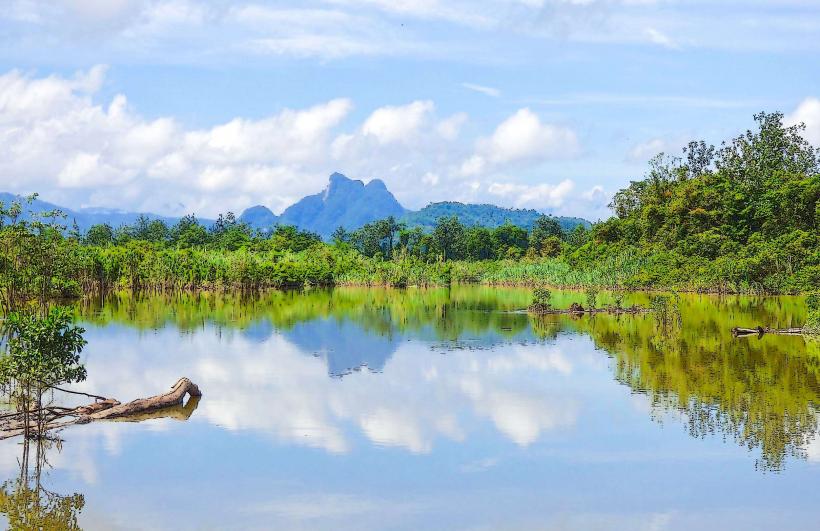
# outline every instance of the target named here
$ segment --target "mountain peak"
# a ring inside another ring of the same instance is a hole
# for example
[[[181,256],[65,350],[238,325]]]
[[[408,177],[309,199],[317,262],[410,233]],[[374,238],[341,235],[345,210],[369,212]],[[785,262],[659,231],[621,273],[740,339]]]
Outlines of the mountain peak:
[[[331,195],[342,193],[343,194],[351,193],[356,189],[364,187],[364,183],[359,180],[353,180],[342,174],[337,172],[330,175],[329,182],[323,193],[323,200],[327,201]]]
[[[329,180],[331,184],[335,181],[350,181],[352,180],[343,174],[338,172],[335,172],[330,175]]]
[[[336,172],[330,175],[328,186],[321,193],[305,197],[284,211],[279,220],[283,224],[292,224],[316,232],[325,237],[329,236],[339,225],[349,230],[354,230],[367,223],[390,216],[399,217],[406,211],[389,191],[381,180],[373,179],[366,185],[360,180],[353,180],[340,173]]]
[[[373,190],[382,190],[387,191],[387,187],[383,181],[379,179],[373,179],[366,184],[366,188]]]

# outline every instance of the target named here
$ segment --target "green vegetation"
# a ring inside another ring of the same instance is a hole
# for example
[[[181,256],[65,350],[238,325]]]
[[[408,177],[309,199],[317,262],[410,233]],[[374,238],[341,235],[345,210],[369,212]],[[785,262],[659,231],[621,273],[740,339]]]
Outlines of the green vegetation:
[[[576,251],[570,259],[584,262],[631,248],[648,259],[647,267],[630,283],[648,286],[661,285],[724,291],[794,292],[808,290],[820,284],[820,165],[817,151],[801,137],[803,126],[784,127],[782,114],[760,114],[754,116],[759,127],[717,147],[694,141],[684,150],[684,159],[655,157],[646,178],[617,193],[611,205],[616,216],[594,227],[591,242]]]
[[[506,221],[494,227],[464,225],[456,216],[439,217],[429,229],[411,228],[394,216],[370,223],[355,231],[335,230],[332,243],[324,243],[317,235],[284,225],[269,233],[258,233],[229,213],[207,228],[191,215],[172,225],[142,217],[130,226],[94,225],[84,234],[58,226],[59,214],[54,211],[48,219],[20,220],[23,204],[0,205],[0,279],[10,300],[0,301],[5,312],[20,301],[71,296],[120,288],[164,290],[209,289],[250,289],[313,285],[444,285],[454,282],[587,288],[650,289],[753,293],[795,293],[813,290],[820,284],[820,166],[818,152],[801,137],[801,126],[784,127],[781,114],[758,114],[758,128],[715,148],[699,141],[688,144],[682,159],[658,156],[652,162],[647,176],[614,195],[612,206],[615,216],[588,229],[583,224],[565,232],[557,218],[542,215],[534,219],[529,231]]]
[[[467,204],[449,201],[430,203],[419,211],[409,212],[401,216],[401,221],[411,228],[419,227],[425,232],[431,232],[440,218],[457,217],[460,222],[467,227],[477,227],[495,228],[505,224],[512,224],[530,231],[541,215],[538,211],[531,209],[523,209],[505,208],[488,204]],[[555,219],[562,230],[569,232],[579,225],[588,226],[588,222],[579,218],[561,217]]]
[[[550,290],[544,287],[538,287],[533,290],[532,302],[529,307],[530,310],[536,312],[545,312],[551,310],[551,304],[552,294]]]
[[[814,291],[806,297],[807,315],[805,323],[803,327],[803,332],[807,334],[816,335],[820,335],[820,291]]]

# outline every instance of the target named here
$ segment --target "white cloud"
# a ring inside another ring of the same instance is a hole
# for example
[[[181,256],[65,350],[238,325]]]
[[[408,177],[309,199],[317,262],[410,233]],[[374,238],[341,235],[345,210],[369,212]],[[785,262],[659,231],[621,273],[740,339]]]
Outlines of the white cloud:
[[[561,207],[568,196],[573,190],[575,185],[572,180],[566,179],[555,185],[545,183],[533,185],[493,182],[488,189],[489,193],[498,196],[512,199],[515,206],[541,209]]]
[[[0,76],[0,173],[7,177],[3,187],[17,192],[48,191],[51,199],[65,199],[70,207],[90,202],[97,205],[180,214],[191,208],[199,214],[213,215],[228,208],[239,210],[247,206],[252,197],[279,209],[294,199],[322,188],[327,175],[331,134],[353,107],[350,101],[342,98],[299,110],[288,109],[259,120],[236,119],[210,128],[187,130],[170,117],[147,120],[130,108],[125,97],[118,94],[107,107],[93,102],[93,97],[103,82],[104,67],[97,67],[68,79],[52,76],[34,80],[15,71]],[[169,206],[168,201],[181,202],[183,210]],[[155,194],[159,186],[165,193]]]
[[[146,119],[120,94],[107,101],[98,101],[100,89],[105,83],[105,67],[96,67],[69,77],[52,76],[39,78],[13,71],[0,76],[0,172],[5,178],[3,190],[19,193],[42,192],[45,199],[68,207],[97,206],[179,215],[193,212],[204,218],[229,210],[239,213],[252,204],[264,204],[278,212],[304,196],[322,190],[330,173],[339,169],[358,179],[382,178],[402,203],[413,208],[444,198],[471,202],[506,198],[508,204],[547,206],[563,204],[566,186],[531,185],[519,178],[521,189],[507,190],[498,171],[510,167],[533,174],[545,160],[570,156],[580,151],[575,133],[566,127],[545,123],[528,108],[512,114],[484,138],[464,137],[462,130],[469,117],[460,112],[439,118],[432,100],[420,100],[401,105],[382,106],[370,112],[360,124],[348,123],[354,103],[343,97],[300,109],[284,109],[272,115],[251,119],[238,117],[206,127],[190,128],[169,116]]]
[[[467,113],[457,113],[439,122],[436,127],[436,130],[440,136],[446,140],[453,140],[457,138],[463,125],[467,122],[468,118]]]
[[[607,196],[604,189],[601,185],[596,185],[581,194],[582,198],[589,201],[599,201],[607,198]]]
[[[528,108],[522,108],[499,124],[490,137],[481,139],[477,142],[476,153],[461,164],[461,173],[466,176],[479,174],[493,167],[513,162],[546,160],[552,158],[570,158],[580,154],[580,146],[576,133],[570,128],[558,125],[542,123],[539,117]]]
[[[422,177],[421,182],[429,186],[436,186],[439,182],[440,178],[439,175],[431,172],[426,172]]]
[[[654,138],[635,145],[630,150],[628,154],[628,160],[635,162],[645,162],[661,152],[670,152],[670,144],[666,139],[660,138]]]
[[[646,28],[646,34],[650,42],[660,45],[660,46],[672,49],[678,49],[679,47],[669,36],[658,30],[653,28]]]
[[[820,147],[820,98],[811,97],[803,100],[795,110],[785,118],[786,125],[793,125],[803,123],[807,126],[804,137],[816,147]]]
[[[740,50],[786,50],[817,51],[820,19],[811,2],[792,2],[787,9],[772,9],[783,4],[766,1],[715,3],[707,8],[683,2],[640,0],[323,0],[298,3],[254,1],[190,0],[6,0],[0,13],[0,48],[7,50],[6,59],[29,61],[48,56],[50,63],[76,64],[79,56],[120,64],[132,60],[178,64],[231,63],[250,57],[277,56],[328,60],[374,55],[510,60],[509,49],[530,44],[532,39],[588,43],[599,46],[614,44]]]
[[[467,89],[476,92],[492,97],[497,98],[501,96],[501,91],[496,88],[470,83],[462,83],[462,86]]]
[[[571,157],[577,155],[580,149],[577,137],[574,131],[565,127],[549,124],[543,124],[537,115],[527,108],[518,111],[499,125],[491,137],[483,142],[483,149],[490,161],[497,163],[531,159],[558,157]]]
[[[429,118],[434,109],[434,104],[430,101],[416,101],[404,106],[388,106],[377,109],[367,118],[362,126],[362,134],[372,136],[381,144],[387,144],[401,141],[405,142],[415,137],[419,130]]]

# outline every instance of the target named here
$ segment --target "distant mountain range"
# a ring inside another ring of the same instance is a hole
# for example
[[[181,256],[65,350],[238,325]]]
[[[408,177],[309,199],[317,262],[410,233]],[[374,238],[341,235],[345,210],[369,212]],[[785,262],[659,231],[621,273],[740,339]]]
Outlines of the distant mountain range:
[[[479,225],[494,228],[507,222],[529,229],[542,213],[532,209],[511,209],[488,204],[466,204],[458,202],[444,202],[432,203],[418,211],[407,210],[399,203],[381,180],[375,179],[365,184],[359,180],[352,180],[339,173],[334,173],[330,177],[328,186],[320,193],[306,197],[289,207],[278,217],[266,207],[259,205],[246,209],[239,218],[258,230],[268,230],[276,224],[293,225],[315,232],[326,238],[340,225],[348,230],[354,230],[369,222],[385,218],[392,215],[410,227],[419,226],[426,230],[433,229],[438,218],[446,216],[456,216],[466,226]],[[572,217],[556,217],[563,230],[571,230],[578,225],[591,225],[586,219]]]
[[[176,217],[163,216],[151,213],[129,212],[119,210],[93,207],[72,209],[41,200],[36,198],[30,205],[26,205],[23,216],[27,220],[31,213],[41,213],[56,210],[60,210],[66,215],[66,219],[62,222],[70,228],[75,221],[81,231],[86,232],[92,225],[106,223],[116,228],[121,225],[134,223],[141,215],[153,220],[158,219],[170,224],[176,223],[180,219]],[[0,201],[7,206],[12,202],[22,198],[15,194],[0,192]],[[200,219],[202,223],[209,225],[214,220]]]
[[[495,227],[507,222],[529,229],[542,213],[531,209],[511,209],[488,204],[467,204],[456,202],[444,202],[432,203],[417,211],[409,211],[399,203],[381,180],[373,179],[366,184],[359,180],[352,180],[339,173],[330,175],[328,186],[318,194],[307,196],[289,207],[279,217],[265,206],[259,205],[246,209],[238,218],[255,229],[268,232],[277,225],[295,225],[301,229],[315,232],[327,239],[336,228],[341,226],[348,230],[355,230],[366,223],[392,216],[412,227],[419,226],[426,230],[432,229],[438,218],[445,216],[456,216],[465,225]],[[67,215],[66,223],[70,226],[75,220],[81,231],[85,231],[94,224],[107,223],[114,227],[132,223],[141,215],[153,220],[158,219],[170,224],[176,223],[180,218],[147,213],[127,212],[113,209],[93,208],[70,209],[37,199],[26,209],[30,212],[40,212],[59,209]],[[579,224],[590,226],[589,222],[581,218],[569,217],[556,217],[563,230],[571,230]],[[0,193],[0,201],[8,204],[19,197],[13,194]],[[203,224],[210,225],[214,220],[200,219]]]

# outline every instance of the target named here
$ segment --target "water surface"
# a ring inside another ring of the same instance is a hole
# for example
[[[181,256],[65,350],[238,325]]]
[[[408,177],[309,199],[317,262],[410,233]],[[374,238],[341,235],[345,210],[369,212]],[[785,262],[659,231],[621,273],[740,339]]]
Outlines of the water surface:
[[[528,304],[528,290],[476,287],[423,290],[342,289],[268,293],[252,298],[209,294],[168,297],[115,297],[77,307],[89,343],[84,353],[89,379],[74,388],[126,400],[162,392],[182,375],[199,384],[205,396],[156,419],[75,426],[61,432],[62,443],[47,447],[37,503],[15,490],[22,447],[19,440],[0,442],[0,475],[7,479],[0,497],[0,511],[12,515],[24,505],[64,521],[73,518],[85,529],[420,529],[812,529],[820,519],[820,447],[817,410],[820,397],[820,345],[795,337],[732,338],[732,325],[798,326],[804,317],[801,298],[682,297],[682,326],[660,334],[651,316],[535,317],[516,312]],[[584,299],[581,293],[555,295],[558,307]]]

